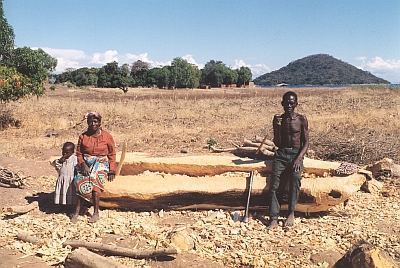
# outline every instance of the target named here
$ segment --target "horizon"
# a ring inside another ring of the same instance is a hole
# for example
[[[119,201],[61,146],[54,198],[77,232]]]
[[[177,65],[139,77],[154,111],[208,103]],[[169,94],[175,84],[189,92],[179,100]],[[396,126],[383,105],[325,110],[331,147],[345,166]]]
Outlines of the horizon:
[[[241,1],[195,1],[173,0],[166,2],[158,0],[138,1],[123,0],[115,2],[88,0],[53,1],[49,0],[36,1],[4,0],[5,17],[14,30],[16,47],[40,48],[58,60],[56,71],[61,72],[68,68],[99,67],[115,60],[120,64],[131,64],[137,60],[148,62],[153,67],[169,65],[173,58],[180,57],[202,68],[209,60],[220,60],[233,69],[243,66],[249,67],[253,74],[253,79],[263,74],[279,69],[296,60],[315,54],[327,54],[395,84],[400,82],[400,1],[391,0],[383,2],[371,1],[319,1],[315,0],[303,1],[263,1],[259,0]]]

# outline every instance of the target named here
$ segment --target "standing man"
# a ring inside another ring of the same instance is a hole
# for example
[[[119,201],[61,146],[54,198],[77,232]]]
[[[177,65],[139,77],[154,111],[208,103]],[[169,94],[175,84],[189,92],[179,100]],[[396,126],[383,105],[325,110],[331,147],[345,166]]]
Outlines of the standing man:
[[[274,228],[278,226],[278,219],[280,207],[277,196],[278,190],[284,188],[285,183],[289,183],[289,194],[288,215],[283,227],[288,227],[293,226],[294,220],[294,213],[298,197],[301,184],[301,173],[303,169],[303,159],[309,145],[309,140],[308,123],[307,118],[303,115],[294,112],[298,104],[297,94],[291,91],[284,93],[281,103],[285,113],[281,115],[275,115],[273,119],[274,142],[278,149],[276,152],[273,164],[273,174],[270,182],[269,195],[269,213],[270,219],[269,228]]]

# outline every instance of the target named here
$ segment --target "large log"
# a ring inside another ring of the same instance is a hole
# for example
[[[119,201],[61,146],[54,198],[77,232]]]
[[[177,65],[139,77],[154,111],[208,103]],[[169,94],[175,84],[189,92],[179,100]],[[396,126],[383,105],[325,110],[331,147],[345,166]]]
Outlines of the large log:
[[[190,176],[210,176],[219,175],[228,172],[248,172],[253,170],[266,175],[271,173],[272,169],[272,160],[265,161],[261,160],[234,156],[231,154],[222,154],[192,155],[165,157],[152,157],[145,153],[132,152],[126,154],[124,164],[119,175],[135,175],[143,173],[145,171],[160,172],[172,174],[182,174]],[[327,176],[340,166],[340,162],[333,162],[311,159],[306,157],[304,160],[304,172],[321,176]]]
[[[67,268],[126,268],[126,266],[115,262],[110,259],[97,254],[90,251],[84,248],[79,248],[67,255],[64,266]]]
[[[211,209],[215,208],[234,209],[242,209],[245,204],[249,185],[248,171],[254,170],[262,172],[254,177],[252,192],[251,209],[265,208],[267,203],[268,180],[272,169],[272,163],[226,155],[222,156],[209,155],[203,156],[169,157],[157,157],[153,158],[144,154],[128,154],[121,174],[135,174],[131,175],[119,176],[112,182],[106,184],[106,190],[101,198],[101,206],[111,208],[124,208],[136,210],[171,209]],[[309,173],[326,176],[317,178],[303,177],[297,210],[303,212],[313,212],[324,211],[349,199],[352,194],[359,189],[365,180],[365,175],[358,173],[343,177],[337,177],[328,175],[341,164],[339,163],[305,159],[305,170]]]
[[[121,256],[140,259],[144,258],[148,258],[163,257],[170,255],[177,254],[177,250],[173,248],[169,248],[150,250],[134,250],[129,248],[119,247],[119,246],[100,243],[83,241],[71,240],[73,241],[67,241],[63,243],[63,246],[70,246],[73,248],[78,248],[83,247],[91,250],[95,250],[100,251],[108,255]]]

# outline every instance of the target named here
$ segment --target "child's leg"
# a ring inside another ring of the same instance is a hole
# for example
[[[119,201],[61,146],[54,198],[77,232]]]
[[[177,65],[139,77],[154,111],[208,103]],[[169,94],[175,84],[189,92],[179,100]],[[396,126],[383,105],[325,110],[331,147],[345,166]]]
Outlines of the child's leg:
[[[76,223],[78,219],[79,214],[81,206],[81,197],[77,196],[75,211],[71,218],[71,221],[72,223]]]

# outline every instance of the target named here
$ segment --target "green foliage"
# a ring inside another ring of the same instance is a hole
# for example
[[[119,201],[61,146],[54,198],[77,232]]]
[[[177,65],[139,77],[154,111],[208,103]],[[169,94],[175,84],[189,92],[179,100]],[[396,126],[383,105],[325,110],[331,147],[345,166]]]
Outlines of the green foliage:
[[[195,88],[199,86],[200,72],[196,66],[187,62],[188,61],[181,58],[174,58],[171,64],[170,71],[172,84],[174,88]]]
[[[150,64],[146,62],[140,61],[142,60],[138,60],[132,64],[131,71],[130,73],[132,78],[132,86],[136,87],[141,86],[143,87],[147,85],[147,76],[150,68]]]
[[[238,86],[242,86],[247,84],[251,81],[252,77],[252,73],[250,69],[250,68],[241,66],[238,70],[237,68],[236,71],[238,76],[237,80],[237,84]]]
[[[131,82],[131,77],[129,76],[129,72],[127,72],[126,65],[119,67],[117,62],[115,60],[114,62],[108,63],[104,66],[99,69],[97,73],[98,80],[97,81],[97,86],[100,87],[121,88],[125,90],[130,84]]]
[[[0,65],[0,102],[4,102],[15,101],[22,97],[29,95],[37,95],[35,87],[30,78],[27,77],[18,72],[15,68]]]
[[[235,84],[237,81],[238,77],[237,73],[232,70],[228,67],[221,61],[210,60],[201,71],[201,84],[206,85],[208,85],[212,87],[219,87],[223,84]]]
[[[14,47],[14,33],[12,28],[8,23],[4,15],[3,4],[3,0],[0,0],[0,64],[4,64],[10,60]]]
[[[215,138],[210,138],[207,140],[207,144],[209,151],[211,148],[212,147],[218,146],[216,145],[218,144],[217,140],[213,139]]]
[[[149,70],[147,77],[147,85],[151,87],[155,85],[159,88],[167,88],[171,87],[170,77],[171,78],[170,66],[165,66],[161,68],[153,68]]]
[[[89,68],[86,67],[75,70],[71,69],[68,69],[64,72],[56,76],[56,83],[61,83],[70,82],[76,85],[77,86],[96,86],[98,77],[97,76],[98,69],[96,68]]]
[[[35,89],[34,94],[38,96],[42,95],[44,92],[44,83],[47,79],[50,71],[54,70],[57,64],[57,60],[45,52],[41,49],[34,50],[28,47],[14,49],[13,56],[11,60],[11,65],[16,68],[18,72],[30,78],[33,85]]]
[[[255,84],[265,86],[271,86],[283,83],[291,85],[338,85],[361,84],[386,84],[390,82],[375,76],[370,73],[357,68],[351,65],[326,54],[316,54],[300,59],[290,63],[286,66],[276,71],[262,75],[254,80]]]

